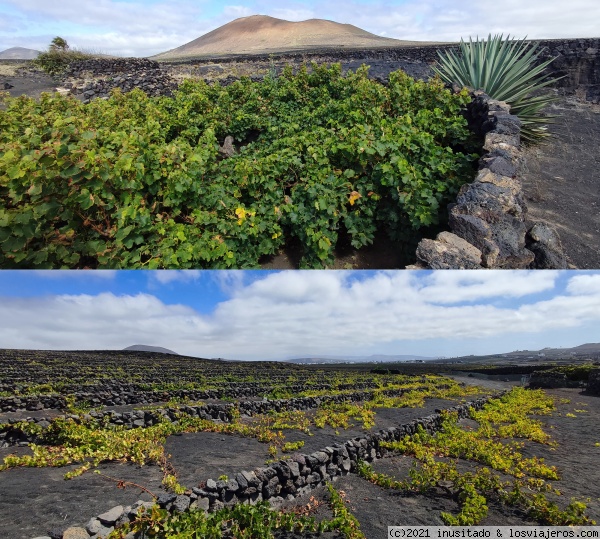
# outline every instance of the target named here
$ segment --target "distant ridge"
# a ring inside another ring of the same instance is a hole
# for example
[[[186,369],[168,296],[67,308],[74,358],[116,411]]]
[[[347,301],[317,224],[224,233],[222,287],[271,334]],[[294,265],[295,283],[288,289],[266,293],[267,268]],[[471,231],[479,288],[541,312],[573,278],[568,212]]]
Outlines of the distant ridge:
[[[8,59],[29,60],[37,58],[37,56],[42,52],[37,50],[27,48],[19,47],[13,47],[0,52],[0,59]]]
[[[145,345],[137,344],[128,347],[123,349],[126,351],[137,351],[150,352],[163,353],[165,354],[180,355],[175,352],[171,350],[161,347]]]
[[[476,363],[481,362],[485,363],[510,362],[540,363],[557,360],[576,359],[586,358],[596,361],[600,361],[600,343],[586,343],[574,347],[560,348],[556,348],[546,347],[539,350],[530,350],[526,349],[507,352],[497,352],[493,354],[463,356],[450,358],[451,360],[458,361],[465,363]]]
[[[408,362],[422,362],[436,359],[432,357],[417,356],[415,355],[371,355],[369,356],[316,356],[291,359],[284,361],[288,363],[303,364],[345,363],[377,363]]]
[[[314,19],[298,22],[292,22],[263,15],[253,15],[248,17],[239,18],[179,47],[151,57],[155,59],[162,60],[190,57],[269,53],[334,47],[361,48],[390,47],[404,46],[416,43],[381,37],[349,24],[344,24],[322,19]]]
[[[574,351],[579,351],[588,350],[593,351],[600,352],[600,343],[587,343],[572,348],[569,350]]]

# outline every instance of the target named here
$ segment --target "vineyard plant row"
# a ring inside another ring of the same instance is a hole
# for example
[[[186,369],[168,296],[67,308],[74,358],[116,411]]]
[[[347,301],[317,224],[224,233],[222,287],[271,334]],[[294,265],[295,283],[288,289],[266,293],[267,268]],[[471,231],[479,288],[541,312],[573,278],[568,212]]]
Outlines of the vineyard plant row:
[[[402,497],[433,496],[452,501],[449,511],[432,511],[432,522],[454,525],[485,524],[489,511],[503,510],[522,521],[550,525],[593,524],[593,504],[581,496],[568,499],[563,495],[562,470],[538,457],[547,448],[560,448],[545,423],[534,417],[555,415],[556,407],[570,401],[518,386],[498,394],[433,373],[415,374],[372,366],[308,366],[269,362],[232,362],[135,351],[43,351],[1,350],[0,355],[0,404],[0,446],[6,450],[0,464],[0,475],[9,478],[26,468],[58,467],[65,480],[84,481],[94,473],[121,486],[140,488],[153,499],[116,507],[89,520],[85,528],[75,526],[61,535],[64,539],[72,533],[94,537],[100,529],[111,539],[138,537],[272,537],[286,529],[302,537],[318,531],[336,531],[345,538],[365,538],[351,507],[331,482],[353,476],[354,480],[397,491]],[[244,455],[248,468],[236,469],[232,477],[193,476],[175,467],[168,448],[185,447],[207,452],[209,440],[247,451]],[[110,462],[156,466],[159,484],[145,486],[143,476],[127,481],[105,472]],[[376,462],[394,454],[411,463],[410,470],[383,473]],[[313,493],[324,487],[329,508],[325,518],[312,519]],[[192,400],[203,391],[219,391],[205,402]],[[146,404],[126,403],[131,395],[144,397]],[[293,510],[279,508],[285,501],[302,503]],[[16,405],[15,411],[4,408],[9,401]],[[585,415],[584,401],[575,412]],[[35,401],[43,406],[28,409]]]
[[[192,397],[195,393],[206,392],[205,398],[231,399],[253,397],[287,398],[293,396],[316,396],[334,393],[392,389],[407,383],[423,383],[427,378],[384,374],[373,375],[369,369],[358,371],[303,366],[289,363],[269,362],[232,362],[146,352],[114,351],[64,351],[0,350],[0,397],[25,402],[27,398],[74,395],[103,396],[117,398],[129,395],[148,398],[159,397],[157,401],[164,400],[164,396]]]

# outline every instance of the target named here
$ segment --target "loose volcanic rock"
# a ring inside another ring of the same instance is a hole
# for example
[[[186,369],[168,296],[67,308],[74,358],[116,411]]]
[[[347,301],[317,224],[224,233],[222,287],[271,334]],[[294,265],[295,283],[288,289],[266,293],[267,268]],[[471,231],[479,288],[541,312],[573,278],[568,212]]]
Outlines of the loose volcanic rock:
[[[442,232],[437,236],[436,240],[425,239],[420,242],[417,248],[417,258],[424,263],[431,269],[477,269],[481,268],[481,251],[457,235],[446,232]]]
[[[169,74],[163,71],[158,63],[147,59],[129,58],[127,59],[95,59],[73,62],[65,72],[63,76],[67,85],[71,86],[71,93],[80,95],[86,103],[95,98],[108,98],[112,90],[117,88],[124,92],[139,88],[150,96],[170,96],[177,86],[176,82],[171,78]],[[81,80],[88,81],[81,84]]]
[[[534,267],[538,269],[567,269],[568,265],[566,256],[563,249],[559,236],[555,229],[544,223],[535,223],[527,233],[527,248],[535,255]]]
[[[184,495],[178,495],[173,502],[173,511],[183,513],[189,508],[191,501],[189,497]]]
[[[102,514],[97,517],[101,524],[107,526],[111,526],[123,515],[124,511],[124,507],[121,505],[114,507],[110,510]]]

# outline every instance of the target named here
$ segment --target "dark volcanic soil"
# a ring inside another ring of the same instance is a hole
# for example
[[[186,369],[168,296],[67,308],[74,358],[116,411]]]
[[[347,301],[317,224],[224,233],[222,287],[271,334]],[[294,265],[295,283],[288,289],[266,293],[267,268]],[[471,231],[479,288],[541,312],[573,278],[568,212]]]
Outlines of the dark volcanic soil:
[[[7,91],[13,97],[17,97],[21,95],[26,95],[32,97],[39,98],[42,92],[54,92],[59,84],[56,80],[43,72],[36,69],[31,69],[21,66],[21,64],[0,64],[0,91]]]
[[[523,172],[524,190],[528,206],[530,221],[543,221],[555,227],[560,235],[563,247],[572,266],[581,269],[600,269],[600,106],[581,102],[571,98],[564,98],[548,111],[557,116],[555,124],[550,127],[552,137],[544,144],[526,149],[526,161]]]
[[[66,482],[62,475],[72,467],[57,469],[13,469],[0,473],[0,525],[7,538],[28,539],[45,534],[52,529],[86,524],[90,518],[119,504],[128,505],[139,499],[150,499],[148,495],[132,485],[123,491],[105,476],[134,482],[157,494],[162,492],[160,485],[162,474],[157,466],[140,467],[128,464],[111,463],[100,466],[103,477],[90,472]],[[553,395],[571,402],[559,404],[557,412],[550,416],[540,417],[559,444],[557,450],[529,442],[524,451],[527,456],[537,455],[545,458],[548,465],[557,465],[562,477],[556,484],[566,495],[557,502],[564,505],[573,497],[588,497],[588,515],[600,522],[600,447],[594,446],[600,439],[597,426],[600,422],[600,398],[584,395],[577,390],[547,390]],[[440,525],[440,511],[457,511],[456,503],[441,491],[430,496],[403,495],[382,489],[354,475],[338,478],[336,488],[344,491],[351,507],[368,539],[384,537],[388,525]],[[215,479],[224,474],[230,477],[243,470],[250,470],[263,465],[267,456],[266,445],[251,439],[212,433],[198,433],[169,437],[166,448],[181,483],[190,488],[209,478]],[[291,432],[287,440],[304,439],[307,445],[300,452],[309,453],[337,441],[361,435],[365,431],[355,427],[336,435],[333,429],[314,429],[314,437]],[[424,408],[410,409],[378,410],[376,430],[426,415],[449,402],[430,400]],[[491,503],[489,515],[481,525],[519,524],[524,525],[536,524],[517,511]],[[374,463],[375,470],[401,478],[405,477],[413,461],[409,457],[389,456]],[[307,503],[312,495],[324,502],[328,498],[325,489],[321,488],[293,502],[287,502],[287,507]],[[0,450],[0,459],[13,452],[27,452],[29,448],[8,448]],[[510,383],[478,381],[481,385],[508,388]],[[328,510],[324,504],[316,516],[329,517]]]
[[[150,496],[134,486],[129,486],[124,490],[118,489],[116,480],[131,481],[158,495],[164,492],[161,486],[162,473],[159,467],[154,465],[141,467],[125,463],[107,463],[100,466],[101,476],[91,472],[70,480],[64,480],[64,474],[78,466],[69,466],[62,468],[19,468],[0,472],[0,527],[12,539],[29,539],[46,534],[52,529],[86,524],[89,519],[117,505],[130,505],[139,499],[150,500]],[[181,484],[191,488],[208,479],[216,479],[223,474],[231,477],[243,470],[250,470],[263,466],[268,458],[268,445],[257,440],[216,433],[203,432],[168,437],[165,449]],[[364,436],[365,431],[358,425],[345,430],[340,428],[338,435],[332,428],[314,429],[312,436],[294,431],[286,432],[286,441],[305,440],[305,445],[299,452],[306,454],[319,450],[335,442],[343,442],[356,436]],[[429,399],[423,408],[385,409],[377,410],[375,430],[395,426],[432,413],[438,408],[452,406],[449,400]],[[30,448],[0,448],[0,461],[10,454],[27,454]]]

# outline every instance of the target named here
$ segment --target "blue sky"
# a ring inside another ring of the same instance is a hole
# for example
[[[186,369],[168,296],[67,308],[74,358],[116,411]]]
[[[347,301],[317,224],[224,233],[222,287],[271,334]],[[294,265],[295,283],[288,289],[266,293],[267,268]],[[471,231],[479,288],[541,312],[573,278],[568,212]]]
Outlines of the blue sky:
[[[43,349],[121,349],[133,344],[159,345],[191,356],[254,360],[326,355],[410,354],[433,357],[496,353],[522,349],[537,350],[547,346],[564,347],[600,341],[600,272],[550,271],[440,271],[436,272],[252,271],[64,271],[4,271],[0,273],[0,347]]]
[[[570,37],[598,37],[598,22],[600,18],[600,3],[596,0],[571,0],[567,5],[557,0],[468,0],[390,0],[374,1],[360,0],[294,1],[283,3],[270,0],[219,2],[212,0],[64,0],[56,3],[45,0],[3,0],[0,4],[0,51],[10,47],[21,46],[41,50],[47,47],[52,38],[59,35],[77,48],[125,56],[149,56],[184,44],[236,18],[259,14],[295,21],[317,18],[352,24],[378,35],[399,39],[426,41],[457,41],[464,38],[500,33],[536,39]]]

